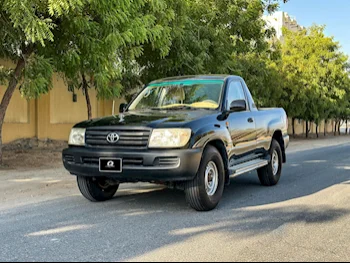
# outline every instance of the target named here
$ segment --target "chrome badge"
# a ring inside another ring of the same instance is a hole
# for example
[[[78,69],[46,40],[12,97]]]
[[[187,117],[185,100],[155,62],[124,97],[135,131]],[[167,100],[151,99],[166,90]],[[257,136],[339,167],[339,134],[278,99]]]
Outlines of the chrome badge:
[[[109,135],[108,133],[107,140],[110,144],[115,144],[119,141],[120,137],[117,133],[110,133]]]

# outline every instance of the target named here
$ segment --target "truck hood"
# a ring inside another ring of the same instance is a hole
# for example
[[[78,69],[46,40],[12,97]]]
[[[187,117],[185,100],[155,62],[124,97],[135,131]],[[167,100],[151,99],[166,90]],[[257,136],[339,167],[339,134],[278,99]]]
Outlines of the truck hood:
[[[123,113],[116,115],[102,118],[94,119],[87,121],[82,122],[76,125],[75,128],[89,128],[93,127],[116,126],[135,126],[139,127],[160,128],[184,127],[191,122],[200,119],[214,115],[218,115],[218,112],[209,110],[205,110],[197,109],[199,110],[181,111],[135,111]]]

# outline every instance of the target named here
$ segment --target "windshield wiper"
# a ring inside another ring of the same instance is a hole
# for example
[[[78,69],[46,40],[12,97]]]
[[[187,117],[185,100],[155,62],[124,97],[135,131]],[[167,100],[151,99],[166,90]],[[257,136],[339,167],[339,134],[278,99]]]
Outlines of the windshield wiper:
[[[164,109],[160,108],[154,107],[152,108],[148,108],[148,110],[152,110],[161,111]]]
[[[161,111],[174,110],[213,110],[213,108],[202,108],[194,107],[187,105],[179,105],[181,106],[166,107],[162,108],[156,107],[151,108],[147,108],[147,110]]]
[[[166,110],[197,110],[200,108],[193,107],[186,105],[180,105],[182,106],[178,106],[163,108]]]

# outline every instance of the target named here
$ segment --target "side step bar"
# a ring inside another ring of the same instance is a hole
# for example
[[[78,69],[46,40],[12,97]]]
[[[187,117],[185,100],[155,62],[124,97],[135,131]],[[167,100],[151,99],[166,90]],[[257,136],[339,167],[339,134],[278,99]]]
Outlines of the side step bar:
[[[256,159],[251,161],[234,166],[233,166],[229,168],[230,176],[238,176],[245,173],[261,168],[268,165],[268,160],[262,159]]]

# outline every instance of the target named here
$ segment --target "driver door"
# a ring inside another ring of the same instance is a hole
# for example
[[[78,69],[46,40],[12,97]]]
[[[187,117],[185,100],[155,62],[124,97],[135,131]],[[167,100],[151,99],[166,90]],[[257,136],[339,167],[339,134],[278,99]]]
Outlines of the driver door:
[[[229,85],[227,97],[230,106],[233,101],[240,100],[246,100],[246,111],[238,112],[233,112],[229,114],[228,121],[228,128],[231,135],[232,140],[233,144],[233,153],[229,154],[232,156],[239,156],[255,152],[256,146],[256,127],[253,113],[250,111],[249,106],[245,92],[243,86],[239,80],[232,80]]]

